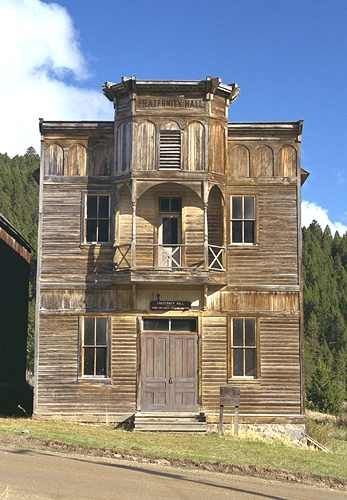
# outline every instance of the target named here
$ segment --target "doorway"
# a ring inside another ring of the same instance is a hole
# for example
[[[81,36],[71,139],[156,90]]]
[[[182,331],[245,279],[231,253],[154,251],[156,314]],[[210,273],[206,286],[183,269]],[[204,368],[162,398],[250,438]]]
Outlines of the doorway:
[[[197,411],[197,405],[197,320],[193,318],[144,318],[143,323],[143,328],[141,336],[141,397],[140,405],[142,411]]]
[[[182,264],[182,252],[181,217],[181,200],[178,198],[159,198],[159,206],[160,218],[158,240],[159,249],[158,256],[158,263],[160,268],[167,268],[171,269],[180,268]]]

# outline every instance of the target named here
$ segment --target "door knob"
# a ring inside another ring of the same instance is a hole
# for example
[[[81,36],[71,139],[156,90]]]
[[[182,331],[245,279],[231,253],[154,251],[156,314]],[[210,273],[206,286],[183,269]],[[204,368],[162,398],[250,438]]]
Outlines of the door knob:
[[[169,380],[169,384],[172,384],[173,382],[172,378],[170,376]]]

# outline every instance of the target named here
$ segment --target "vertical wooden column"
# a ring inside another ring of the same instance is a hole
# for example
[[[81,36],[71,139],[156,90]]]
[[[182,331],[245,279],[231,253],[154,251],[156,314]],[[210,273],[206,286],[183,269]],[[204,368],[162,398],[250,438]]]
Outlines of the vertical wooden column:
[[[203,181],[203,194],[204,216],[204,270],[208,272],[208,185],[207,181]]]
[[[136,194],[136,183],[134,179],[132,182],[131,200],[132,210],[132,231],[131,252],[131,265],[132,269],[136,269],[136,203],[137,199]]]

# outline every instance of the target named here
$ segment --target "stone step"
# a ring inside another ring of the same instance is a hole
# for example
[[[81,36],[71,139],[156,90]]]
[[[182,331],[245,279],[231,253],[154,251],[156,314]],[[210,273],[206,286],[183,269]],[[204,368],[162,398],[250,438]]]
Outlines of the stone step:
[[[177,417],[181,418],[188,417],[192,417],[196,418],[202,416],[204,416],[204,414],[195,412],[164,412],[160,411],[146,412],[140,411],[142,412],[136,412],[135,417]]]
[[[198,422],[204,423],[204,421],[201,421],[196,418],[192,417],[179,418],[175,417],[172,418],[168,417],[136,417],[134,422],[141,422],[146,423],[154,422],[152,423],[158,422],[169,423],[173,424],[177,422],[178,423],[184,424],[195,423],[200,423]]]
[[[135,416],[135,430],[142,431],[182,432],[206,432],[207,428],[205,419],[205,415],[191,412],[138,412]]]
[[[139,424],[135,423],[135,431],[147,431],[152,432],[150,431],[161,432],[206,432],[206,425],[192,424],[187,424],[183,425],[178,423],[174,425],[165,423],[155,423]]]

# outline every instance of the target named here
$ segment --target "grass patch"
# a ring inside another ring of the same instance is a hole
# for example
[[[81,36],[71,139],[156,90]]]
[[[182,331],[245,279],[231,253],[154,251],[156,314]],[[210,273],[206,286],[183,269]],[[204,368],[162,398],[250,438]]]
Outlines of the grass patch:
[[[343,439],[344,435],[337,428],[336,435],[331,435],[329,440],[325,444],[331,449],[331,453],[324,453],[310,449],[300,448],[274,440],[254,439],[245,437],[239,438],[228,435],[222,438],[215,434],[198,435],[194,434],[152,433],[146,432],[140,433],[117,430],[107,426],[68,423],[63,421],[46,421],[26,419],[19,419],[2,418],[0,422],[0,436],[7,437],[19,435],[44,442],[52,442],[80,448],[112,452],[116,454],[135,455],[155,459],[163,459],[193,462],[197,464],[206,463],[245,466],[251,466],[261,469],[271,469],[284,470],[294,474],[296,473],[321,476],[347,480],[347,467],[345,458],[347,454],[347,441]]]

